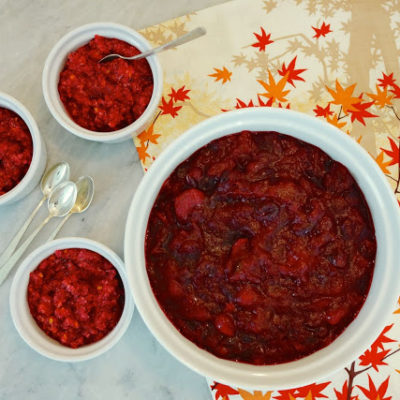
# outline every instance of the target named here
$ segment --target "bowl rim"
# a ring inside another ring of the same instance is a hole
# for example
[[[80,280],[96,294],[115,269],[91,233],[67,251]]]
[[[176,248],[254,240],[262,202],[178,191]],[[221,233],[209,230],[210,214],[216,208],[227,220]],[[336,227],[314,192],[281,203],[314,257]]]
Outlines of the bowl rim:
[[[296,111],[274,108],[247,108],[224,113],[208,119],[192,127],[168,146],[150,167],[140,183],[130,205],[125,232],[125,259],[128,279],[136,305],[145,323],[156,338],[170,353],[187,366],[200,374],[234,386],[265,389],[282,389],[302,386],[323,378],[353,361],[376,339],[392,311],[389,304],[395,306],[400,288],[400,282],[389,278],[395,274],[396,259],[400,258],[400,248],[389,244],[386,238],[400,238],[400,215],[395,197],[387,180],[371,156],[353,139],[335,127],[319,119]],[[378,245],[374,277],[367,299],[355,320],[328,346],[302,359],[282,364],[263,366],[257,366],[220,359],[201,349],[180,334],[161,310],[151,288],[146,272],[144,252],[144,241],[149,213],[162,184],[176,166],[196,150],[215,138],[244,130],[273,130],[293,136],[322,148],[329,155],[346,166],[355,177],[369,204],[375,227]],[[365,167],[368,171],[369,176],[360,176]],[[343,160],[353,160],[351,165]],[[307,140],[303,135],[309,135]],[[256,127],[262,125],[262,129]]]
[[[94,358],[109,350],[119,341],[126,331],[131,321],[134,309],[134,304],[128,284],[123,261],[116,253],[102,243],[90,239],[78,237],[66,237],[44,243],[28,255],[21,263],[12,281],[9,298],[9,304],[11,315],[14,325],[22,339],[33,349],[40,354],[53,360],[65,362],[79,362]],[[30,313],[26,295],[27,287],[29,280],[29,273],[35,269],[41,261],[59,249],[67,248],[83,248],[94,251],[109,260],[119,274],[123,285],[125,297],[124,309],[116,326],[107,335],[97,342],[74,349],[65,346],[45,334],[37,324]],[[21,297],[22,291],[25,295]]]
[[[25,123],[29,129],[32,140],[33,150],[31,162],[26,173],[19,183],[10,190],[2,195],[0,195],[0,206],[10,203],[20,196],[21,194],[35,177],[36,171],[40,167],[41,155],[44,150],[44,144],[43,144],[38,126],[30,111],[19,101],[15,98],[8,94],[0,91],[0,107],[8,109],[16,113]]]
[[[127,42],[142,50],[147,50],[152,48],[147,40],[137,31],[127,26],[112,22],[96,22],[80,26],[70,31],[60,38],[53,47],[47,57],[44,66],[42,74],[42,88],[44,99],[51,114],[63,128],[77,136],[88,140],[109,143],[118,142],[122,140],[128,139],[132,136],[138,134],[149,125],[156,112],[162,95],[163,85],[163,72],[159,61],[157,55],[153,55],[146,58],[150,66],[153,77],[153,92],[150,101],[142,115],[131,124],[121,129],[109,132],[104,132],[92,131],[82,127],[75,122],[69,115],[59,97],[57,86],[60,72],[65,63],[66,56],[72,51],[88,42],[97,34],[107,37],[113,37]]]

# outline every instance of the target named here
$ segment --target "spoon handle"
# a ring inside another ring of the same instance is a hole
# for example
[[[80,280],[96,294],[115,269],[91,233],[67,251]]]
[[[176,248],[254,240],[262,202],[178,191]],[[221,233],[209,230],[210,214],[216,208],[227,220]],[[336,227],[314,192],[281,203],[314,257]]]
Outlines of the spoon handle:
[[[52,217],[54,216],[50,214],[31,234],[20,246],[4,265],[2,267],[0,270],[0,286],[4,282],[7,277],[9,273],[30,244],[34,239],[40,231],[49,221]]]
[[[195,39],[205,34],[206,32],[205,28],[199,27],[165,44],[160,46],[144,52],[138,55],[126,59],[138,59],[146,57],[150,55],[155,54],[164,50],[170,49]]]
[[[47,242],[54,240],[54,239],[62,227],[72,214],[73,213],[68,213],[64,218],[58,225],[54,231],[52,232],[47,240]]]
[[[0,257],[0,268],[2,268],[5,263],[10,257],[16,248],[22,237],[40,208],[44,202],[46,198],[46,196],[44,196],[36,207],[17,233],[16,234],[3,253]]]

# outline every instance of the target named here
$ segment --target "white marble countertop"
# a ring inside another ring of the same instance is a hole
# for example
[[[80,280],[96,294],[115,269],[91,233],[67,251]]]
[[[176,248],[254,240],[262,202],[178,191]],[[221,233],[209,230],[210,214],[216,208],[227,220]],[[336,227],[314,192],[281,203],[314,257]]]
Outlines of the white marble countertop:
[[[51,116],[44,102],[41,87],[41,73],[47,54],[58,39],[72,29],[86,23],[101,21],[118,22],[139,29],[191,12],[220,3],[226,0],[82,0],[60,1],[0,0],[0,52],[2,56],[0,68],[0,90],[16,98],[28,108],[36,120],[47,145],[49,166],[64,159],[70,163],[72,179],[84,174],[90,174],[95,180],[96,192],[93,204],[85,214],[71,217],[58,236],[83,236],[102,242],[123,257],[123,246],[125,221],[129,204],[143,173],[134,146],[126,143],[109,145],[86,141],[67,133]],[[105,354],[93,360],[74,364],[51,361],[31,350],[19,336],[12,323],[8,303],[9,290],[14,272],[0,288],[0,399],[53,399],[153,399],[206,399],[210,397],[205,379],[182,365],[158,344],[142,321],[140,315],[135,311],[130,327],[119,343]],[[27,197],[16,204],[0,208],[0,252],[4,249],[23,222],[41,198],[41,191],[37,188]],[[26,254],[45,241],[57,221],[51,221],[28,249]],[[43,206],[27,234],[48,214]]]

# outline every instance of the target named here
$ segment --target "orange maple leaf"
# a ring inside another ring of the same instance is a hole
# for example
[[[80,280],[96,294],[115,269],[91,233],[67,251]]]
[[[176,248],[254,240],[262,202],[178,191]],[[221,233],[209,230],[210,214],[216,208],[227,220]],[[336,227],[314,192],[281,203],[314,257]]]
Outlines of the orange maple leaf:
[[[261,391],[257,390],[252,393],[245,390],[239,388],[238,391],[243,400],[270,400],[272,392],[273,391],[269,391],[264,394]]]
[[[339,128],[340,129],[347,124],[344,122],[339,122],[338,115],[335,113],[331,118],[328,114],[326,117],[326,121],[331,124]]]
[[[276,83],[269,69],[268,71],[269,77],[269,84],[261,80],[257,81],[264,87],[267,92],[265,93],[259,93],[259,95],[272,99],[272,102],[276,101],[283,102],[288,101],[285,97],[291,90],[283,90],[287,82],[288,74],[283,77]]]
[[[400,308],[396,310],[395,309],[394,314],[400,314]],[[400,306],[400,296],[398,299],[398,303]]]
[[[162,135],[156,134],[155,135],[153,131],[154,129],[154,123],[152,123],[147,130],[142,131],[138,136],[139,140],[140,138],[141,143],[145,143],[148,141],[152,143],[157,144],[158,143],[157,139]]]
[[[341,105],[343,110],[346,114],[350,111],[358,111],[353,105],[359,103],[363,100],[358,97],[353,97],[352,95],[355,88],[356,84],[351,85],[344,89],[336,79],[336,90],[332,89],[327,86],[326,87],[328,91],[331,95],[333,99],[330,103],[333,104]]]
[[[376,85],[376,89],[377,93],[376,94],[372,93],[367,93],[367,94],[370,98],[374,100],[374,104],[380,107],[381,108],[385,107],[387,105],[392,105],[391,99],[392,100],[394,96],[394,95],[391,96],[387,94],[388,89],[386,86],[382,91],[378,85]]]
[[[381,169],[384,174],[390,174],[390,171],[386,168],[390,165],[390,161],[385,162],[383,159],[384,158],[384,154],[382,150],[377,156],[375,159],[375,160]]]
[[[138,154],[139,158],[142,163],[145,163],[146,159],[151,157],[150,156],[147,152],[147,148],[143,142],[142,141],[140,147],[136,147],[137,149]]]
[[[222,84],[225,84],[226,82],[231,80],[231,78],[232,72],[231,72],[225,67],[222,68],[224,69],[213,68],[216,72],[213,74],[209,74],[208,76],[217,78],[214,80],[217,81],[222,80]]]

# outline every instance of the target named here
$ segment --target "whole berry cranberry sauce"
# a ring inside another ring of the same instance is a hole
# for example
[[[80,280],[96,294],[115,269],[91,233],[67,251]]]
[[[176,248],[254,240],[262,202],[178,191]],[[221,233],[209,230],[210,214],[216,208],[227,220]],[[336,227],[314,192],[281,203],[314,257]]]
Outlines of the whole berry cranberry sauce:
[[[308,355],[328,345],[346,328],[357,315],[367,296],[373,274],[376,250],[375,232],[370,212],[362,192],[348,170],[315,146],[276,132],[254,132],[245,131],[215,140],[199,150],[178,166],[162,186],[149,217],[145,247],[147,271],[156,298],[168,318],[183,335],[200,347],[221,358],[260,365],[288,362]]]

